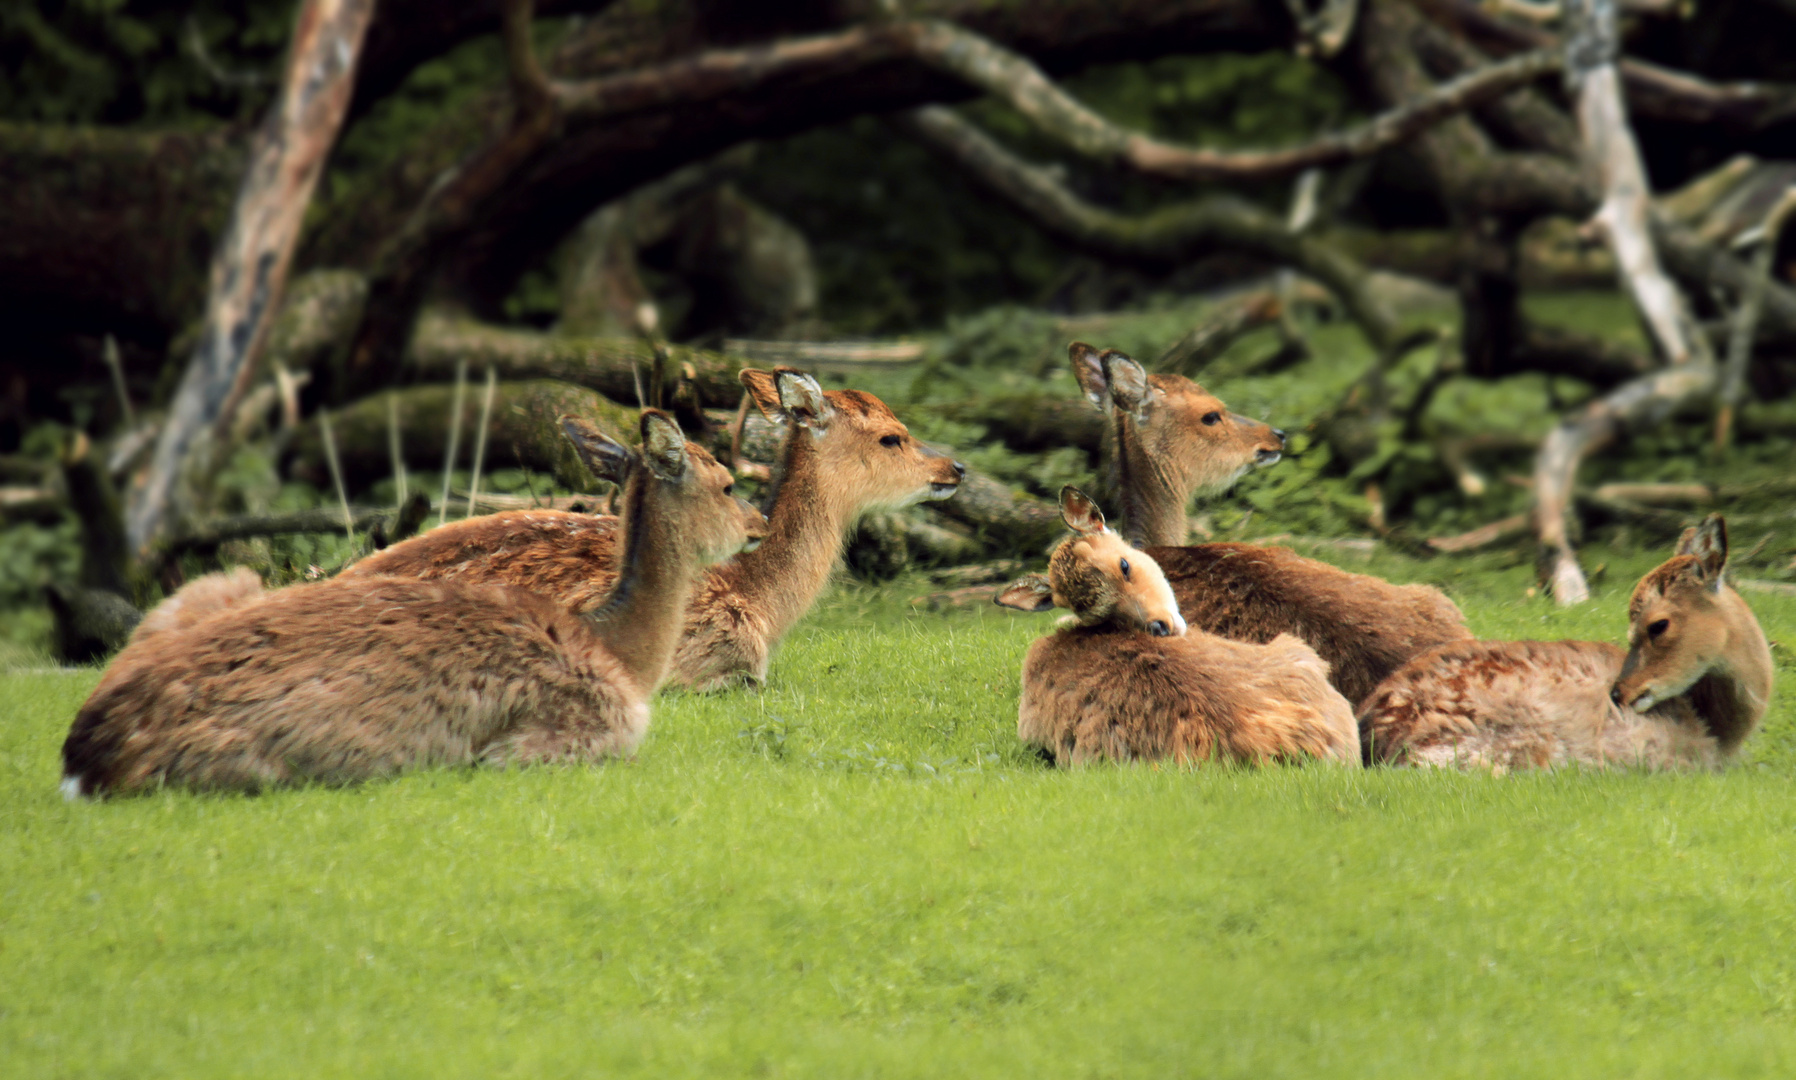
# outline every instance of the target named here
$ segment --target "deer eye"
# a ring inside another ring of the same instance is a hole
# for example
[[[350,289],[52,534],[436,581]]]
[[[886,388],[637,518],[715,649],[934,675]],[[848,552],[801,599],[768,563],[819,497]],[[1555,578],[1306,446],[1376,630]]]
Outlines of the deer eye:
[[[725,485],[721,492],[726,496],[732,496],[734,491],[734,484],[733,481]]]
[[[1652,623],[1647,627],[1647,631],[1650,638],[1657,639],[1668,629],[1669,623],[1669,619],[1661,619]]]
[[[896,448],[901,444],[902,440],[901,436],[893,434],[884,436],[879,440],[881,445],[890,448]]]
[[[1130,574],[1131,570],[1129,561],[1125,558],[1120,560],[1120,569],[1125,581],[1130,580]]]
[[[1218,411],[1212,411],[1203,415],[1201,419],[1202,423],[1208,426],[1213,426],[1221,422],[1222,414]]]

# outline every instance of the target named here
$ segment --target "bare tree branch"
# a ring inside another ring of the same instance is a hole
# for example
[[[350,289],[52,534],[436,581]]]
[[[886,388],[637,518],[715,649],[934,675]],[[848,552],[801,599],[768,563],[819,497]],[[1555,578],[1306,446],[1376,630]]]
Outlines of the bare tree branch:
[[[1706,340],[1695,327],[1681,293],[1661,269],[1648,225],[1652,196],[1621,97],[1615,63],[1618,47],[1614,0],[1568,0],[1573,29],[1566,46],[1566,76],[1576,95],[1576,110],[1584,142],[1586,171],[1597,179],[1603,202],[1591,222],[1603,232],[1615,254],[1621,283],[1633,297],[1668,362],[1675,364],[1711,359]]]
[[[1327,287],[1381,352],[1396,338],[1395,322],[1366,290],[1366,270],[1354,260],[1313,236],[1293,235],[1277,217],[1243,200],[1221,195],[1163,207],[1137,218],[1127,217],[1090,204],[1077,197],[1046,169],[1025,162],[946,108],[933,106],[897,115],[893,123],[960,166],[991,192],[1022,210],[1042,226],[1071,243],[1106,258],[1167,266],[1218,250],[1234,250],[1302,271]]]
[[[1545,50],[1518,56],[1453,79],[1357,127],[1328,133],[1304,145],[1282,150],[1219,151],[1175,145],[1112,124],[1061,89],[1031,61],[974,34],[943,23],[927,23],[916,30],[918,51],[924,58],[1010,104],[1043,131],[1084,155],[1104,162],[1120,162],[1148,174],[1184,181],[1263,179],[1370,155],[1405,141],[1443,119],[1497,98],[1560,68],[1562,56]]]
[[[348,105],[359,48],[373,9],[373,0],[308,0],[299,10],[281,93],[256,136],[229,229],[215,251],[205,326],[160,434],[144,487],[136,490],[127,514],[127,529],[132,549],[142,553],[166,526],[172,493],[197,439],[226,416],[244,390],[279,303],[305,212]]]
[[[1712,363],[1692,363],[1670,367],[1623,385],[1564,420],[1547,435],[1535,466],[1535,529],[1541,544],[1540,576],[1561,606],[1589,600],[1588,587],[1576,561],[1569,531],[1569,517],[1577,470],[1587,455],[1614,439],[1620,432],[1663,422],[1681,407],[1714,393],[1716,368]]]

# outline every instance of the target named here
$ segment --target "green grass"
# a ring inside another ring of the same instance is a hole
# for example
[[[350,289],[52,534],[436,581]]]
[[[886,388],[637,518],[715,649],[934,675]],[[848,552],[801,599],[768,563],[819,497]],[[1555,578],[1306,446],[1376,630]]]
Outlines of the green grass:
[[[1056,774],[1020,752],[1013,732],[1021,651],[1051,620],[985,609],[946,616],[912,614],[909,583],[840,589],[787,643],[764,693],[663,698],[639,760],[593,768],[431,772],[348,790],[308,789],[248,798],[174,794],[70,805],[57,796],[57,746],[96,671],[0,675],[8,715],[0,735],[0,1075],[188,1077],[699,1075],[919,1076],[1785,1076],[1796,1063],[1796,799],[1796,721],[1785,645],[1782,695],[1742,766],[1721,775],[1440,775],[1392,771],[1103,768]],[[1652,557],[1619,557],[1591,605],[1566,613],[1527,595],[1528,569],[1378,562],[1381,573],[1442,578],[1486,636],[1619,636],[1627,586]],[[1796,643],[1796,599],[1751,597],[1772,638]]]

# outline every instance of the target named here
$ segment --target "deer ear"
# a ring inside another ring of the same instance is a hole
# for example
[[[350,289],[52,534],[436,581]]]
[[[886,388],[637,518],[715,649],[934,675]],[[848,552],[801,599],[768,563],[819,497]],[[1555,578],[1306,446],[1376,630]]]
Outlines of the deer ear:
[[[560,416],[558,423],[565,436],[569,439],[582,462],[595,477],[620,485],[624,483],[638,462],[637,453],[631,448],[614,440],[588,421],[573,416]]]
[[[1727,561],[1728,545],[1725,521],[1720,514],[1709,514],[1695,530],[1687,553],[1695,557],[1709,587],[1713,591],[1719,591]]]
[[[814,377],[798,370],[789,368],[778,368],[775,373],[780,407],[783,413],[797,424],[820,431],[828,426],[834,412],[823,390]]]
[[[1061,514],[1066,525],[1076,533],[1086,535],[1104,532],[1106,528],[1105,517],[1093,501],[1081,491],[1070,484],[1061,489],[1059,500]]]
[[[1112,398],[1118,407],[1135,416],[1138,421],[1144,419],[1145,408],[1154,393],[1144,368],[1125,354],[1113,349],[1104,351],[1101,357],[1111,390]]]
[[[1099,351],[1087,343],[1076,341],[1069,345],[1068,352],[1074,376],[1088,400],[1101,411],[1107,411],[1109,406],[1110,386]]]
[[[1040,574],[1031,574],[1018,579],[994,597],[994,602],[999,605],[1023,611],[1036,612],[1052,609],[1055,605],[1051,587],[1046,577]]]
[[[684,434],[675,421],[663,411],[649,409],[643,411],[641,419],[642,459],[653,475],[664,481],[677,481],[685,476],[689,463]]]
[[[745,367],[739,371],[738,378],[746,390],[750,398],[766,419],[775,423],[783,423],[785,418],[781,412],[775,372]]]

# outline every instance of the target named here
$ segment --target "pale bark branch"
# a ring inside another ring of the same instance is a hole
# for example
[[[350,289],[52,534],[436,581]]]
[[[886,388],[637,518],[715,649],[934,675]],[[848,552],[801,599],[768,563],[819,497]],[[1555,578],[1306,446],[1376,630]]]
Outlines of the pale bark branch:
[[[1677,409],[1713,394],[1716,370],[1713,363],[1692,363],[1669,367],[1626,384],[1590,404],[1555,427],[1543,443],[1535,465],[1535,528],[1541,544],[1539,574],[1562,606],[1587,601],[1589,590],[1576,560],[1568,528],[1577,469],[1588,454],[1613,440],[1622,430],[1643,428],[1667,420]]]
[[[204,328],[161,431],[145,484],[134,493],[127,515],[127,532],[133,549],[143,553],[167,526],[173,493],[191,450],[204,433],[224,420],[245,389],[279,303],[300,230],[317,181],[336,138],[352,92],[356,60],[373,8],[373,0],[308,0],[299,11],[281,92],[256,136],[230,224],[214,255]]]

